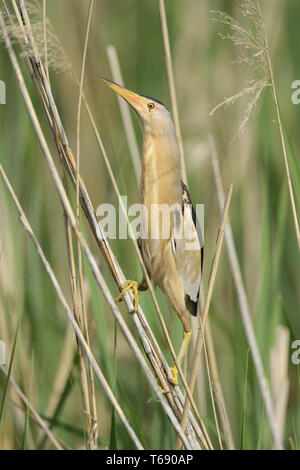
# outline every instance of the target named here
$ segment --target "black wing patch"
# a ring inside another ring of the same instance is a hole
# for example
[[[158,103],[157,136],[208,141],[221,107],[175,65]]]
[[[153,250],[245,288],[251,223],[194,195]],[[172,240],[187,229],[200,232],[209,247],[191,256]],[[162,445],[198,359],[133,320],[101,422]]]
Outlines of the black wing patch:
[[[185,207],[189,207],[192,213],[192,218],[194,226],[196,230],[199,242],[201,253],[201,275],[203,268],[204,248],[204,244],[203,239],[201,228],[195,212],[189,192],[187,186],[181,181],[182,193],[182,214],[184,214]],[[186,293],[186,301],[187,307],[189,311],[193,316],[197,316],[197,306],[199,298],[200,285],[199,283],[199,287],[197,295],[196,300],[191,299],[191,297]]]

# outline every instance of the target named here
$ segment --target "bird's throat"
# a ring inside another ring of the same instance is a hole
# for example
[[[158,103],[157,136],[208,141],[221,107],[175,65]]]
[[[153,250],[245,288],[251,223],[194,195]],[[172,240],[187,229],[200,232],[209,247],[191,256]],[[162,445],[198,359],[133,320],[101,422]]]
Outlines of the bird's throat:
[[[150,135],[144,140],[143,149],[142,176],[141,183],[141,202],[148,207],[151,204],[171,204],[180,203],[181,199],[181,172],[179,152],[176,138],[170,139],[167,135],[165,139],[162,135],[158,140],[155,136]]]

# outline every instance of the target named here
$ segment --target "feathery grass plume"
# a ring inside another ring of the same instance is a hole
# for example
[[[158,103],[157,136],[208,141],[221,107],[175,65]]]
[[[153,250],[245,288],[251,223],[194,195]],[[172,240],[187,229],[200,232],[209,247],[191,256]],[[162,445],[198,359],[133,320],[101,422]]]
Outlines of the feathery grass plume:
[[[26,37],[29,33],[34,36],[35,46],[37,48],[40,58],[46,59],[47,68],[57,72],[72,72],[72,66],[68,56],[65,51],[59,39],[51,22],[48,17],[44,15],[42,5],[36,0],[28,0],[26,3],[26,8],[30,19],[31,25],[30,32],[25,24],[22,28],[16,21],[14,24],[7,24],[7,29],[12,42],[23,42],[25,37],[24,34],[24,29]],[[31,49],[31,42],[26,40],[26,52],[21,53],[25,56],[34,52]],[[45,49],[45,30],[47,37],[47,49]],[[15,17],[14,13],[10,10],[10,16]]]
[[[246,82],[244,88],[239,92],[225,99],[213,108],[209,115],[214,115],[216,110],[223,106],[227,106],[234,103],[240,98],[246,96],[248,97],[248,103],[244,112],[242,120],[231,142],[231,143],[242,134],[247,123],[263,91],[266,87],[271,86],[271,80],[267,54],[264,38],[264,34],[263,25],[261,21],[257,2],[254,0],[238,0],[241,14],[248,21],[248,25],[243,25],[229,15],[224,12],[218,11],[210,11],[214,15],[213,20],[218,21],[230,27],[230,33],[223,34],[219,34],[222,39],[229,39],[237,48],[241,49],[237,58],[234,62],[241,64],[246,63],[256,74],[255,78]]]
[[[250,98],[244,116],[237,132],[233,139],[241,134],[262,92],[267,86],[271,87],[276,114],[287,180],[292,212],[299,251],[300,251],[300,231],[297,211],[295,202],[294,193],[289,164],[289,160],[293,160],[292,152],[288,148],[288,138],[285,131],[283,119],[281,117],[270,52],[265,24],[260,5],[259,0],[239,0],[241,14],[249,23],[248,27],[243,26],[229,15],[223,12],[215,12],[215,18],[231,28],[231,33],[223,36],[223,37],[231,40],[236,47],[242,47],[244,51],[238,57],[237,61],[241,63],[246,63],[261,77],[249,83],[251,84],[240,92],[233,96],[226,99],[212,110],[210,114],[211,116],[220,106],[232,103],[241,96],[250,94]],[[294,179],[296,178],[296,172],[292,172]]]

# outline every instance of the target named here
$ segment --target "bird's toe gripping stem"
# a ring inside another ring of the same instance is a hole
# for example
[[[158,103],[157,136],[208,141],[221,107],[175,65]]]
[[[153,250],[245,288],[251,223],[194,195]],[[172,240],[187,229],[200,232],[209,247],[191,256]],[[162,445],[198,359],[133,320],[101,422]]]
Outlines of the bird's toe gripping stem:
[[[129,280],[128,280],[123,284],[121,285],[121,289],[122,289],[120,293],[115,299],[116,302],[120,302],[123,301],[123,298],[126,293],[131,289],[134,296],[134,306],[132,312],[134,313],[137,311],[139,302],[139,294],[138,296],[139,283],[135,281]]]
[[[170,383],[174,385],[174,386],[178,386],[178,370],[175,364],[174,366],[170,367],[170,371],[172,372],[172,377],[168,379]]]

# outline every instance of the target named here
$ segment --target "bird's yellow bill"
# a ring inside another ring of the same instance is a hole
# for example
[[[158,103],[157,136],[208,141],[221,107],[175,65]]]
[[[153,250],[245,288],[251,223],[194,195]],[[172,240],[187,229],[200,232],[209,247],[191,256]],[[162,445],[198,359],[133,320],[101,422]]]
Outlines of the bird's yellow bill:
[[[108,79],[104,78],[101,79],[118,94],[126,100],[129,104],[135,108],[137,108],[141,106],[143,102],[144,98],[143,97],[139,95]]]

